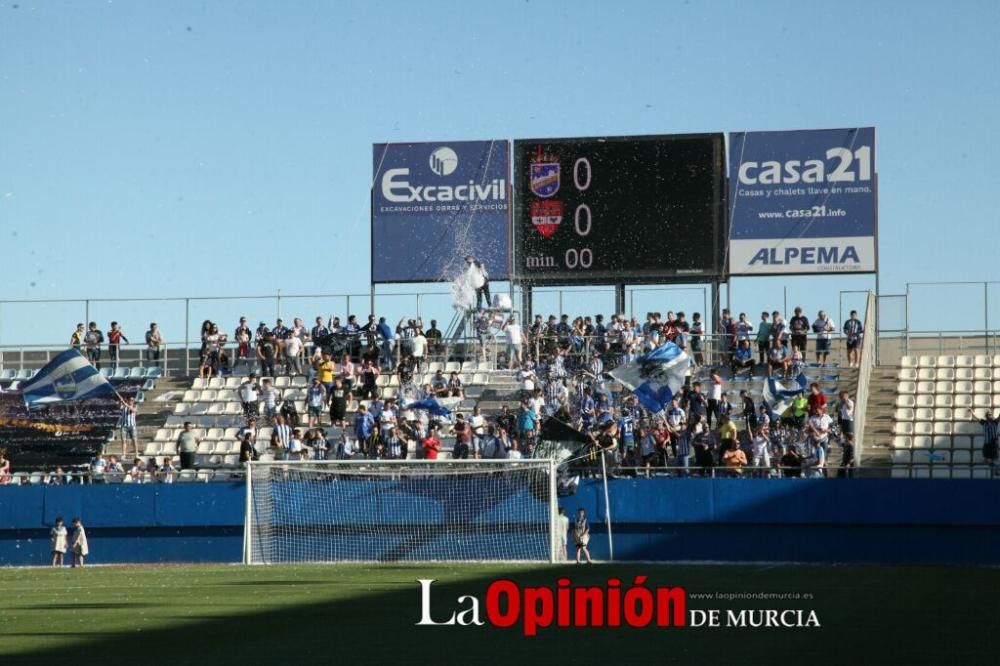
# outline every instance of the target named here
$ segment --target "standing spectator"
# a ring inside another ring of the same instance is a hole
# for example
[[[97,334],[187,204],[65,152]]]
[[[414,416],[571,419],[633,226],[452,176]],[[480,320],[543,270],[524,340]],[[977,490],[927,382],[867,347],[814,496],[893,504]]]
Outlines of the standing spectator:
[[[802,467],[803,461],[801,456],[797,449],[794,445],[789,445],[780,460],[780,464],[783,476],[787,478],[797,478],[802,476]]]
[[[430,357],[434,358],[441,354],[443,350],[442,345],[442,333],[437,327],[437,320],[431,320],[429,329],[424,333],[428,341],[428,353]]]
[[[851,310],[849,321],[846,321],[843,327],[843,331],[846,337],[846,342],[847,354],[850,367],[860,367],[860,349],[862,342],[864,330],[863,324],[858,318],[858,314],[856,310]]]
[[[107,466],[107,462],[104,457],[103,453],[98,453],[91,462],[90,467],[91,483],[105,483],[105,471]]]
[[[466,459],[469,457],[470,445],[472,439],[470,425],[466,422],[463,414],[458,413],[453,428],[455,436],[455,443],[452,457],[455,459]]]
[[[558,535],[555,560],[557,562],[564,562],[568,560],[567,547],[567,543],[569,528],[569,519],[566,515],[564,507],[558,509],[556,534]]]
[[[89,554],[89,545],[84,527],[80,518],[73,518],[72,525],[74,530],[72,539],[73,567],[83,567],[85,563],[85,559]]]
[[[288,424],[283,416],[279,414],[275,418],[271,438],[271,444],[276,461],[286,459],[289,450],[293,435],[293,428]]]
[[[84,345],[84,341],[86,334],[85,328],[83,323],[78,323],[73,333],[71,334],[70,347],[81,351]]]
[[[855,456],[854,433],[843,434],[842,441],[842,457],[838,473],[838,478],[847,478],[852,476],[855,462]]]
[[[366,456],[369,455],[375,424],[374,418],[365,404],[360,404],[356,413],[354,425],[355,437],[362,453]]]
[[[590,527],[586,517],[585,509],[579,508],[573,530],[573,537],[576,550],[576,560],[577,564],[581,564],[581,553],[584,555],[587,563],[592,564],[591,556],[588,549],[590,537]]]
[[[747,430],[751,434],[755,432],[758,428],[758,424],[757,411],[753,399],[746,389],[740,391],[742,407],[742,411]]]
[[[329,405],[331,421],[331,425],[343,428],[345,423],[346,413],[351,402],[352,396],[349,388],[347,388],[339,377],[334,379],[333,386],[329,392]]]
[[[507,335],[509,348],[508,357],[508,368],[512,370],[521,365],[522,359],[523,334],[520,326],[516,320],[515,315],[511,314],[504,327]]]
[[[163,342],[162,336],[158,328],[157,323],[153,322],[145,335],[145,339],[147,347],[146,352],[146,361],[152,366],[159,366],[161,355],[161,350]]]
[[[707,410],[705,397],[701,390],[701,383],[696,381],[692,384],[691,389],[686,395],[688,406],[688,411],[691,416],[697,416],[704,420],[707,416]],[[692,417],[689,421],[694,421]]]
[[[441,447],[440,441],[436,436],[437,427],[433,425],[429,427],[427,436],[422,440],[421,445],[423,449],[423,458],[429,460],[437,460]]]
[[[756,337],[757,347],[758,363],[762,365],[766,363],[770,344],[772,329],[772,325],[769,319],[769,314],[765,311],[761,313],[761,321],[758,326]]]
[[[736,444],[735,440],[723,443],[722,464],[729,472],[737,476],[742,475],[742,468],[747,465],[747,459],[743,450]]]
[[[482,440],[486,434],[486,427],[487,425],[486,418],[482,415],[480,407],[477,405],[473,407],[473,412],[469,419],[469,424],[472,434],[473,453],[479,458],[482,451]]]
[[[88,331],[84,338],[88,358],[94,367],[101,370],[101,346],[104,341],[104,336],[102,332],[98,330],[96,322],[90,322]]]
[[[701,317],[701,313],[695,312],[692,316],[692,321],[690,325],[690,348],[694,356],[694,363],[699,366],[704,365],[703,344],[704,326]]]
[[[789,325],[791,333],[791,345],[793,350],[798,350],[805,355],[809,325],[809,319],[802,314],[803,311],[801,307],[794,308],[794,315],[789,321]]]
[[[6,450],[0,447],[0,485],[7,484],[11,480],[10,471],[11,467],[10,460],[6,458]]]
[[[830,349],[831,340],[830,336],[832,332],[836,330],[834,323],[824,311],[820,309],[816,320],[812,323],[812,328],[816,336],[816,363],[824,366],[827,362]]]
[[[720,349],[721,356],[719,361],[722,362],[728,358],[729,354],[735,346],[735,336],[733,335],[734,327],[734,321],[732,317],[730,309],[726,308],[722,312],[719,321]]]
[[[813,447],[822,449],[824,453],[824,467],[825,465],[825,453],[829,446],[829,442],[830,428],[832,424],[832,419],[824,412],[818,409],[813,409],[810,413],[806,428],[808,436]]]
[[[776,309],[772,314],[771,336],[772,340],[776,340],[783,347],[785,347],[787,353],[788,341],[788,328],[781,315]]]
[[[307,422],[308,427],[311,428],[321,425],[321,419],[322,413],[327,402],[327,393],[326,389],[321,382],[319,377],[316,377],[306,392]]]
[[[177,449],[180,455],[181,469],[194,469],[195,454],[201,441],[193,431],[193,424],[190,422],[184,422],[182,431],[179,435],[177,441]]]
[[[380,372],[378,366],[366,358],[362,362],[360,370],[360,388],[357,394],[363,399],[376,399],[378,396],[378,390],[377,383]]]
[[[128,456],[128,442],[130,441],[133,447],[135,458],[139,453],[136,436],[136,421],[138,409],[135,398],[130,396],[122,404],[119,421],[120,434],[123,450],[123,456]]]
[[[247,378],[240,384],[237,393],[241,403],[243,414],[246,419],[255,419],[258,415],[258,404],[260,388],[257,382],[255,373],[251,372]]]
[[[753,455],[752,465],[756,468],[770,468],[771,464],[770,457],[770,449],[771,443],[769,439],[765,428],[758,428],[753,431],[752,451]]]
[[[808,400],[808,407],[810,412],[820,411],[825,413],[827,401],[825,395],[817,382],[813,382],[810,386]]]
[[[719,404],[723,390],[723,381],[718,372],[713,371],[710,378],[710,383],[707,395],[707,424],[709,429],[712,429],[713,416],[716,420],[720,420]]]
[[[287,374],[294,375],[302,374],[301,361],[301,357],[303,353],[303,341],[297,328],[289,329],[284,345],[285,361],[285,370]]]
[[[851,400],[847,391],[841,391],[837,405],[838,425],[842,436],[854,435],[854,402]]]
[[[483,459],[504,459],[506,456],[506,450],[501,440],[497,435],[495,426],[488,425],[484,436],[480,437],[479,449],[480,455]]]
[[[262,387],[260,391],[260,399],[264,409],[264,415],[265,421],[270,425],[273,421],[278,412],[278,404],[281,399],[279,392],[273,387],[270,379],[264,379],[262,382]]]
[[[387,323],[385,317],[380,317],[376,329],[381,341],[381,368],[391,372],[394,366],[393,357],[393,347],[394,335],[392,329]]]
[[[317,376],[324,387],[329,392],[333,387],[336,368],[335,364],[330,353],[326,351],[321,354],[321,359],[317,368]]]
[[[313,342],[315,344],[319,345],[319,339],[327,337],[330,333],[328,327],[323,324],[323,319],[320,315],[315,318],[315,323],[310,332],[310,338]]]
[[[272,378],[275,374],[275,361],[277,356],[278,344],[275,336],[271,331],[267,331],[265,323],[261,322],[265,332],[257,337],[257,356],[261,366],[261,375]]]
[[[166,456],[161,467],[157,470],[155,463],[155,458],[150,458],[149,470],[154,478],[159,478],[164,483],[172,484],[176,475],[176,470],[172,463],[172,457]]]
[[[120,346],[122,342],[129,344],[129,341],[121,329],[116,321],[111,321],[111,328],[107,334],[107,338],[109,346],[109,357],[111,361],[111,369],[113,373],[118,367]]]
[[[982,449],[982,455],[985,462],[989,465],[992,472],[998,456],[998,445],[1000,445],[1000,419],[994,417],[994,410],[987,410],[984,419],[978,419],[973,411],[970,408],[969,413],[972,419],[980,424],[984,429],[984,441]]]
[[[62,566],[65,553],[67,549],[68,536],[68,532],[64,524],[64,519],[58,515],[55,519],[54,525],[50,531],[50,547],[52,555],[51,567],[58,567]]]
[[[253,433],[247,431],[243,433],[240,443],[239,460],[241,464],[259,459],[253,440]]]
[[[247,324],[247,318],[244,316],[240,318],[238,327],[234,330],[234,340],[237,345],[237,350],[236,355],[237,361],[249,359],[250,346],[253,338],[253,333]]]
[[[483,308],[483,300],[485,297],[485,307],[490,308],[492,303],[490,294],[489,277],[488,273],[483,263],[470,255],[465,258],[472,280],[472,284],[475,288],[476,294],[476,306],[478,310]]]
[[[209,322],[209,326],[207,331],[203,336],[203,344],[204,354],[202,363],[199,372],[200,376],[205,377],[215,376],[218,372],[222,359],[222,350],[227,338],[226,334],[221,333],[218,326],[214,322]]]
[[[427,353],[428,343],[427,339],[419,328],[417,328],[414,335],[410,341],[412,356],[416,371],[420,372],[423,361]]]

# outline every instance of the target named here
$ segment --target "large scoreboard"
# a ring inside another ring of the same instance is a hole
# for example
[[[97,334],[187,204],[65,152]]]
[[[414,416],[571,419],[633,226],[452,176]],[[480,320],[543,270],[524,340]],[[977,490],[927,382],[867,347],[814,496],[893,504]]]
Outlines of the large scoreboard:
[[[726,241],[723,133],[688,135],[519,140],[514,143],[515,220],[514,225],[514,274],[517,281],[531,284],[622,283],[724,279]]]

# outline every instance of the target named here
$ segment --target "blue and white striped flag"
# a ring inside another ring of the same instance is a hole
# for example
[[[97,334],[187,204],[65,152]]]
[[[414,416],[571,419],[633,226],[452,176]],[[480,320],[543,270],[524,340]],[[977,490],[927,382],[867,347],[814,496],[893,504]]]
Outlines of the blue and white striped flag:
[[[609,373],[612,377],[634,393],[643,407],[654,413],[665,409],[684,384],[686,373],[690,365],[689,356],[679,347],[673,343],[668,342],[639,357],[636,361],[616,368]]]
[[[19,386],[27,408],[61,402],[116,395],[116,392],[108,380],[100,374],[77,349],[69,349],[54,358],[29,380]]]
[[[799,374],[796,378],[782,382],[770,377],[765,380],[762,394],[762,398],[765,404],[771,412],[780,415],[789,407],[795,396],[806,391],[807,380],[804,374]]]

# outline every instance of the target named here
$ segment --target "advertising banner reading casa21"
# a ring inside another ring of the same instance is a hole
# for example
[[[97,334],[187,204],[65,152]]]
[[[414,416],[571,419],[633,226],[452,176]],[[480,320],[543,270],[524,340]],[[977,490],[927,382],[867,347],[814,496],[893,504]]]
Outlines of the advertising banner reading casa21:
[[[844,129],[730,133],[729,153],[730,275],[741,275],[875,272],[877,268],[877,177],[875,166],[875,129],[869,127]]]

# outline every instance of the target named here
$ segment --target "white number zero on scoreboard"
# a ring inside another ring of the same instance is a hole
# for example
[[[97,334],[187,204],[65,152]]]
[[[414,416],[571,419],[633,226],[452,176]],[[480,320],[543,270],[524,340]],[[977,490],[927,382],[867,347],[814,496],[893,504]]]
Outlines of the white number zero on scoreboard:
[[[577,234],[582,237],[588,236],[592,227],[592,216],[590,208],[587,204],[581,203],[577,207],[574,214],[574,227]],[[582,213],[585,213],[585,227],[581,223]]]
[[[589,188],[591,181],[591,166],[588,159],[582,156],[575,161],[573,169],[573,174],[575,187],[582,192]],[[582,184],[580,178],[581,165],[585,165],[586,169],[586,181]]]
[[[573,269],[580,268],[587,269],[592,266],[593,258],[592,250],[589,248],[583,248],[579,250],[572,248],[568,248],[565,253],[565,264],[568,269]]]

